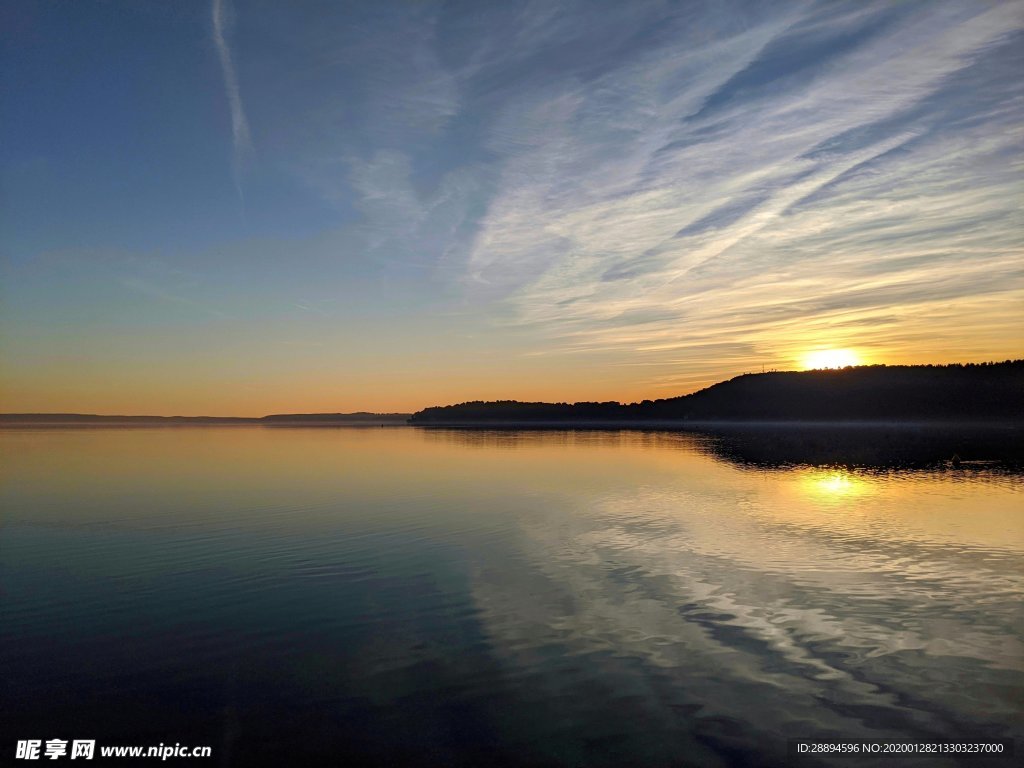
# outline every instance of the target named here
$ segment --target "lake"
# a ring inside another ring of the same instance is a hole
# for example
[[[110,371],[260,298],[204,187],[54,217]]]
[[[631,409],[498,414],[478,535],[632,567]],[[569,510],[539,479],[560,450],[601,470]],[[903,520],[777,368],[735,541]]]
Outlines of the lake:
[[[1,429],[0,672],[5,694],[2,754],[11,759],[18,739],[91,739],[113,745],[210,745],[213,757],[200,765],[709,766],[786,765],[789,738],[955,741],[1021,739],[1024,690],[1024,485],[1018,472],[993,464],[907,468],[746,461],[718,435],[677,432],[233,427],[15,428]],[[885,765],[955,765],[953,758],[878,760]],[[863,758],[832,761],[845,766],[874,764]]]

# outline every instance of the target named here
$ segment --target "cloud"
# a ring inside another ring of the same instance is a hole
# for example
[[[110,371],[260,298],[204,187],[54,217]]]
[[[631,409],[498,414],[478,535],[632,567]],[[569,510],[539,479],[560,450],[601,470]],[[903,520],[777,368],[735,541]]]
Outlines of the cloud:
[[[325,246],[304,256],[318,275],[340,264],[380,288],[386,305],[402,280],[440,312],[463,314],[474,330],[531,357],[572,354],[638,372],[637,388],[668,395],[741,371],[795,365],[807,345],[853,346],[886,361],[1004,357],[1015,338],[1009,313],[1024,300],[1020,152],[1023,121],[1024,14],[1018,4],[781,2],[777,3],[495,3],[470,14],[456,6],[339,6],[320,13],[280,12],[253,17],[280,44],[262,52],[260,94],[268,105],[264,159],[301,181],[339,221]],[[214,27],[236,130],[236,182],[250,141],[224,30],[226,9],[216,2]]]
[[[411,159],[407,154],[393,150],[382,150],[367,158],[350,158],[347,180],[355,194],[354,203],[362,218],[359,223],[351,226],[348,232],[351,240],[358,243],[359,258],[384,269],[386,274],[408,278],[412,276],[429,277],[450,270],[452,262],[461,263],[468,238],[462,232],[468,223],[469,213],[480,190],[480,180],[471,174],[454,170],[446,173],[433,190],[416,189]]]
[[[246,157],[252,153],[251,137],[231,50],[226,39],[226,29],[228,25],[225,8],[225,0],[213,0],[212,7],[213,37],[220,63],[231,116],[233,148],[232,165],[233,179],[240,199],[244,200],[242,189],[242,179]]]
[[[736,28],[709,9],[698,24],[692,17],[666,22],[670,30],[653,45],[637,46],[588,79],[573,71],[518,90],[490,125],[489,148],[501,158],[501,183],[481,223],[466,265],[466,290],[501,295],[515,310],[514,321],[548,337],[550,352],[617,352],[638,365],[659,361],[666,370],[691,366],[685,375],[664,374],[666,387],[701,381],[708,341],[723,336],[756,352],[747,361],[788,362],[812,337],[905,356],[927,331],[950,342],[935,354],[951,354],[966,331],[993,350],[1011,344],[1003,318],[975,310],[981,296],[998,309],[1024,297],[1020,154],[1024,91],[1017,76],[1024,18],[1019,4],[971,5],[940,3],[910,9],[886,4],[842,6],[827,3],[780,7],[774,14]]]

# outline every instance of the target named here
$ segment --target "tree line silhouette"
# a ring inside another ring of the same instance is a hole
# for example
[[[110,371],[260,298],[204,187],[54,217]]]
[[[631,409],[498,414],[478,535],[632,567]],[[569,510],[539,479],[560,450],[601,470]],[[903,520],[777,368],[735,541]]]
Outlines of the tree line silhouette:
[[[615,401],[563,403],[505,401],[476,401],[424,409],[412,415],[410,424],[660,421],[971,421],[1024,422],[1024,359],[995,362],[940,365],[875,365],[836,369],[745,374],[684,396],[623,404]]]

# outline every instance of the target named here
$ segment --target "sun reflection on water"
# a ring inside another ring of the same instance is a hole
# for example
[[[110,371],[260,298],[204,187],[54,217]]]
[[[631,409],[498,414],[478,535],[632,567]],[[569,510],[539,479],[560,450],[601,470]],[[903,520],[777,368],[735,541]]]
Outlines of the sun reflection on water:
[[[800,488],[808,496],[815,500],[836,501],[842,501],[858,499],[871,493],[871,484],[862,477],[844,470],[812,470],[800,478]]]

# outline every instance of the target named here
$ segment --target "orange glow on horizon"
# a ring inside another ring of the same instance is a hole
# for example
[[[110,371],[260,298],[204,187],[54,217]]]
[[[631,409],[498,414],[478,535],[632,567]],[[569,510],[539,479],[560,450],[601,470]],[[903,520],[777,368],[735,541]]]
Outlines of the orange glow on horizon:
[[[287,367],[227,360],[188,367],[179,358],[125,368],[96,364],[78,366],[70,376],[58,362],[35,369],[5,371],[9,381],[0,381],[0,413],[67,413],[117,415],[259,417],[270,414],[303,413],[411,413],[428,407],[472,401],[517,400],[527,402],[616,401],[626,403],[682,396],[743,374],[762,370],[751,361],[737,360],[677,366],[670,375],[656,379],[627,367],[597,363],[584,367],[572,356],[500,359],[483,366],[478,358],[452,356],[431,367],[382,358],[378,361],[319,361]],[[1012,353],[933,355],[922,351],[917,359],[886,355],[881,349],[814,349],[802,359],[800,353],[766,356],[767,367],[782,370],[829,368],[879,363],[889,365],[941,364],[1012,358]]]

